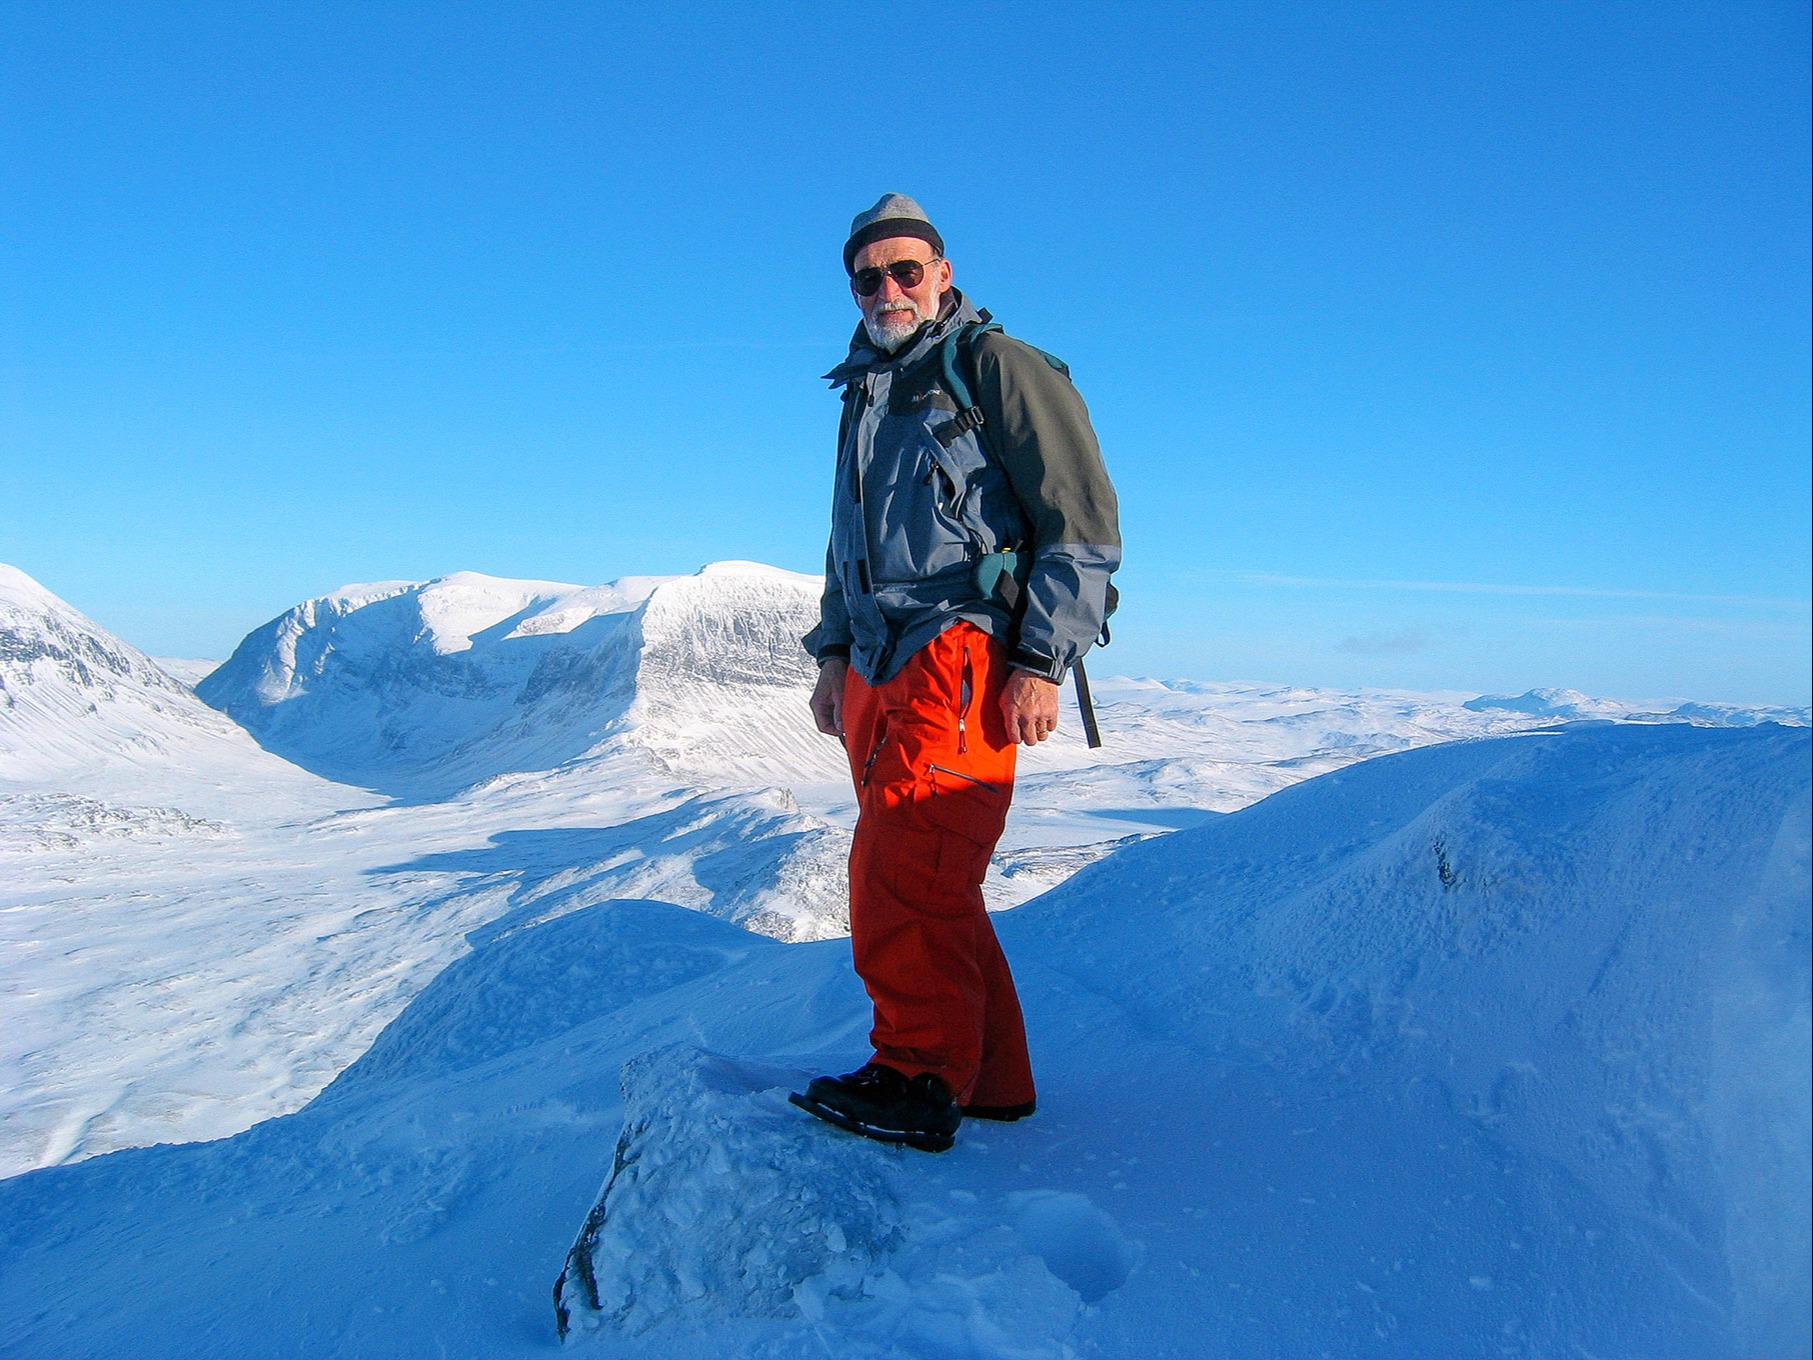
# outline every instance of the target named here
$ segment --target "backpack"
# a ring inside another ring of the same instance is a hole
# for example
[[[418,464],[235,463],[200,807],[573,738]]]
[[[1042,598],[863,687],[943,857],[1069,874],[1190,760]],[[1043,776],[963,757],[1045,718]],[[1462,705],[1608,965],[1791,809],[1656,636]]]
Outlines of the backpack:
[[[947,335],[939,347],[939,361],[943,383],[959,409],[956,418],[936,432],[943,441],[974,429],[985,457],[995,458],[985,414],[974,396],[976,368],[972,345],[976,336],[1004,329],[983,310],[980,321],[967,323]],[[1024,606],[1022,571],[1030,570],[1030,561],[1022,561],[1023,554],[1011,549],[984,555],[976,564],[975,582],[984,599],[998,597],[1017,618]],[[1080,657],[1071,667],[1087,744],[1092,750],[1102,745],[1084,665]],[[1104,619],[1098,645],[1107,646],[1111,640],[1108,621],[1118,606],[1119,592],[1111,580],[1107,586]],[[1062,360],[1043,350],[1036,350],[1052,368],[1068,377],[1069,368]]]

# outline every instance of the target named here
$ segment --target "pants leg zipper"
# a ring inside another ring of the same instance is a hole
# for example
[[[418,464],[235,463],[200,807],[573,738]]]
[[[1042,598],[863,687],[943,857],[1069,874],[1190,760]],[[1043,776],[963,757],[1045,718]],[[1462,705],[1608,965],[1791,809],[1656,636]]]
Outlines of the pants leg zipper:
[[[974,696],[973,673],[969,646],[963,646],[957,728],[957,751],[961,754],[967,753],[967,715]]]
[[[869,781],[871,771],[887,741],[887,736],[885,732],[876,743],[864,765],[860,781],[861,787],[866,787]]]
[[[971,783],[992,791],[999,791],[996,785],[969,774],[936,764],[932,764],[927,767],[931,772],[945,774]]]

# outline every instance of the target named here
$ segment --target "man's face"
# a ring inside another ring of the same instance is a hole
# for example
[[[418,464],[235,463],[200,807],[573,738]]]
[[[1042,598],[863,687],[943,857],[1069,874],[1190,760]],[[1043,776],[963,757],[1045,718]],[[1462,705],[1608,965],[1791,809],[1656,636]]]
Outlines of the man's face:
[[[943,294],[951,287],[952,271],[949,262],[938,258],[930,244],[916,237],[878,239],[862,247],[854,257],[854,269],[881,268],[909,259],[926,265],[919,284],[906,290],[890,275],[883,272],[880,289],[866,298],[858,294],[852,282],[852,294],[861,312],[870,339],[883,349],[892,352],[912,336],[922,324],[936,318]]]

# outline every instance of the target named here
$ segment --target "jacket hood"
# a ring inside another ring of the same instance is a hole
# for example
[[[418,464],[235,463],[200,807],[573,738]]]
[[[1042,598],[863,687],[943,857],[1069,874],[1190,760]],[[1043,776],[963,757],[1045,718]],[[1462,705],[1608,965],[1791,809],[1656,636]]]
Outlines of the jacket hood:
[[[952,331],[969,322],[982,320],[981,314],[954,285],[947,293],[947,302],[937,319],[922,326],[909,344],[891,354],[881,350],[871,342],[862,322],[857,323],[846,359],[823,376],[834,386],[842,386],[863,373],[885,366],[909,366],[928,354]]]

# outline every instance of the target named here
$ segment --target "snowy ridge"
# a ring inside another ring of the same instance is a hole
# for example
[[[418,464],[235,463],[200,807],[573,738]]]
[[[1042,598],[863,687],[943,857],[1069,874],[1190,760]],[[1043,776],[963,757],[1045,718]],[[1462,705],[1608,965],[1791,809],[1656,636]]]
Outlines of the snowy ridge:
[[[577,1353],[614,1357],[1173,1357],[1687,1355],[1712,1359],[1808,1353],[1809,740],[1805,730],[1597,725],[1410,751],[1309,780],[1246,810],[1122,850],[997,923],[1021,981],[1041,1087],[1039,1115],[1018,1125],[968,1124],[940,1158],[862,1143],[781,1105],[783,1087],[860,1060],[868,1010],[838,942],[781,946],[695,912],[630,901],[500,919],[402,1013],[360,1062],[304,1111],[220,1143],[136,1150],[0,1183],[0,1356],[550,1355],[556,1346],[548,1289],[581,1228],[597,1300],[566,1294]],[[96,1292],[98,1257],[134,1261],[131,1290]]]

